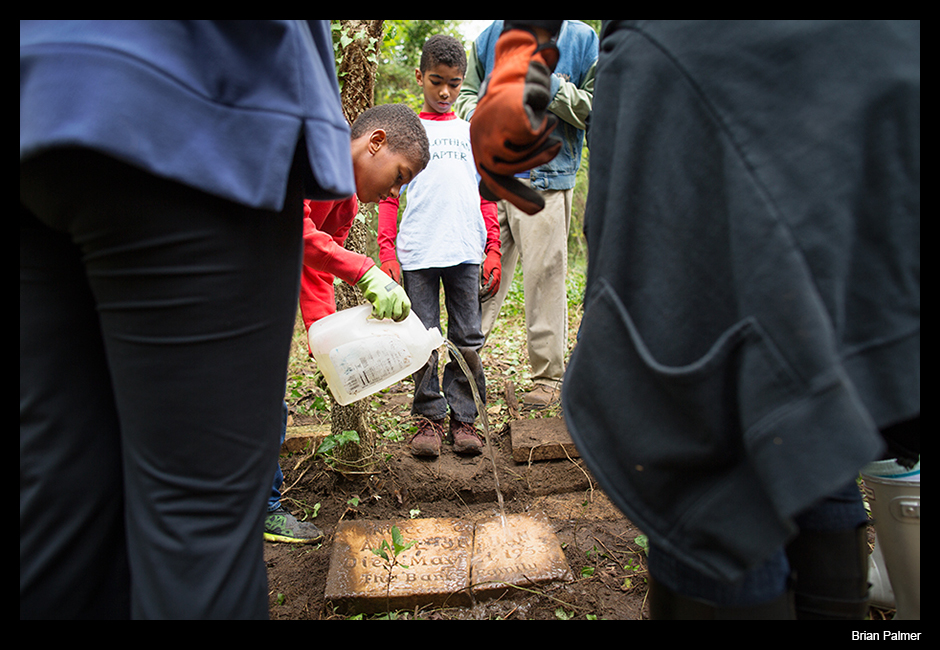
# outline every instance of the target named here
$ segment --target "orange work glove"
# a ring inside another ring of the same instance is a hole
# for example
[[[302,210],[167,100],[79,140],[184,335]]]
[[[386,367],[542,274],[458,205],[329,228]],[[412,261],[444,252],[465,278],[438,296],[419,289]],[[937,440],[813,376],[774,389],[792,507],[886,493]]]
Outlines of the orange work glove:
[[[480,293],[481,301],[484,302],[494,297],[498,291],[500,285],[501,271],[501,253],[497,250],[491,250],[486,256],[481,269],[481,288]]]
[[[548,162],[556,156],[562,145],[561,139],[551,134],[557,125],[557,118],[546,111],[550,101],[551,74],[560,57],[557,48],[552,42],[539,45],[534,34],[523,29],[509,29],[499,37],[495,50],[494,67],[484,86],[483,95],[471,119],[470,131],[472,149],[477,169],[481,176],[480,195],[489,200],[506,199],[528,214],[533,214],[544,208],[544,201],[538,193],[512,176]]]
[[[380,266],[381,270],[394,280],[396,283],[401,284],[401,268],[399,262],[395,260],[382,261]]]

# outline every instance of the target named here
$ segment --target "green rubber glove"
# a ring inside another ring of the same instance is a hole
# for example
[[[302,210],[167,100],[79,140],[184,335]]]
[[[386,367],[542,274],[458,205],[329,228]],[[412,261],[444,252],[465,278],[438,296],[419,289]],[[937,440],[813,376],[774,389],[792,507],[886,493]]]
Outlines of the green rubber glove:
[[[403,287],[397,283],[377,266],[372,266],[357,283],[357,287],[361,290],[364,296],[373,306],[373,316],[380,319],[389,318],[397,322],[405,319],[410,313],[411,303]]]

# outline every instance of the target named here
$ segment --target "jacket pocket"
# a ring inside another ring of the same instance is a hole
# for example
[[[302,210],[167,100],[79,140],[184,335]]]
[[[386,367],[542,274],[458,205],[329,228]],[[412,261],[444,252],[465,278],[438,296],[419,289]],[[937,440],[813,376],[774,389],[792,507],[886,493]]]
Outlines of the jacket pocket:
[[[686,458],[702,460],[718,455],[727,456],[730,450],[743,450],[742,433],[776,408],[793,399],[802,392],[799,380],[755,318],[748,317],[736,322],[721,333],[703,356],[691,363],[680,366],[662,365],[646,344],[631,316],[610,285],[602,278],[599,290],[585,313],[582,342],[597,332],[593,362],[606,369],[604,374],[612,379],[610,388],[619,392],[632,421],[636,418],[658,432],[657,436],[672,440],[676,462]]]
[[[729,581],[780,547],[795,531],[791,517],[851,479],[863,462],[878,450],[876,436],[844,379],[835,371],[828,380],[800,380],[755,318],[747,317],[729,326],[697,361],[681,366],[660,364],[614,289],[601,278],[585,311],[578,343],[568,368],[562,393],[566,422],[580,453],[607,494],[634,523],[690,565]]]
[[[602,279],[585,313],[579,340],[565,379],[566,415],[572,422],[584,456],[597,462],[594,472],[605,475],[624,500],[639,499],[649,506],[645,515],[661,530],[675,529],[688,510],[703,506],[733,485],[742,490],[761,490],[749,465],[745,431],[797,394],[799,383],[755,319],[747,317],[725,330],[702,357],[684,366],[667,366],[656,360],[615,291]],[[758,505],[741,506],[741,514]],[[752,499],[753,495],[738,498],[739,503]],[[768,502],[759,498],[761,508]]]

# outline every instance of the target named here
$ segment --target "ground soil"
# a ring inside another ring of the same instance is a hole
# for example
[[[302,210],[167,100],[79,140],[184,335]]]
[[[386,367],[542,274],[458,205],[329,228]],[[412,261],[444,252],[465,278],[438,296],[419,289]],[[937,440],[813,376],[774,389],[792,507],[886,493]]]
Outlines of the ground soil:
[[[488,418],[506,513],[544,514],[551,522],[575,579],[512,592],[507,596],[462,608],[425,608],[384,614],[398,619],[465,620],[511,619],[542,620],[577,619],[643,620],[648,618],[646,558],[640,531],[611,504],[579,457],[518,463],[513,460],[509,432],[516,417],[560,417],[559,408],[516,414],[513,402],[525,392],[527,363],[521,323],[516,321],[494,334],[480,355],[487,372]],[[296,515],[314,523],[326,534],[322,543],[307,545],[265,543],[270,595],[270,617],[275,620],[348,618],[350,614],[338,611],[324,597],[334,534],[340,520],[357,519],[388,521],[413,517],[458,517],[472,522],[498,514],[493,466],[487,454],[469,458],[456,455],[447,444],[439,460],[416,460],[407,449],[413,425],[410,409],[413,384],[408,379],[369,400],[369,419],[378,436],[376,461],[367,473],[340,473],[306,451],[280,456],[285,479],[283,503]],[[314,363],[307,359],[302,324],[295,334],[287,398],[293,426],[329,423],[328,400],[314,382]],[[890,618],[891,614],[872,609],[872,618]]]
[[[501,487],[507,513],[541,513],[549,517],[576,580],[513,593],[511,598],[478,604],[475,608],[458,608],[396,613],[398,618],[447,619],[555,619],[559,617],[627,619],[646,618],[645,557],[634,540],[641,533],[608,502],[589,478],[579,460],[517,464],[511,459],[508,436],[502,435],[495,442]],[[382,520],[408,519],[414,509],[421,512],[415,516],[433,518],[454,517],[472,521],[493,517],[498,509],[491,462],[486,455],[468,459],[458,456],[447,446],[437,461],[415,460],[407,451],[407,440],[387,443],[383,452],[391,456],[375,473],[365,477],[349,477],[327,469],[310,470],[286,496],[322,504],[314,521],[325,533],[325,542],[308,548],[285,544],[266,544],[265,553],[269,575],[271,614],[272,619],[318,619],[340,617],[323,598],[334,534],[339,520],[352,518]],[[581,577],[582,568],[594,573],[589,577]],[[304,509],[294,502],[295,513],[302,514]],[[297,472],[286,471],[288,483]],[[628,562],[638,570],[623,570]],[[353,508],[348,501],[359,499]]]

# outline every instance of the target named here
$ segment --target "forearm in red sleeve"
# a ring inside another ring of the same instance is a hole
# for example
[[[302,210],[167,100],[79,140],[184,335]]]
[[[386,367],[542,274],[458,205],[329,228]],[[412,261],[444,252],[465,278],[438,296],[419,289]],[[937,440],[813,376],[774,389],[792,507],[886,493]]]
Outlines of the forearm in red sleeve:
[[[378,241],[380,262],[393,261],[397,259],[396,250],[397,222],[399,207],[399,200],[393,196],[379,202],[378,225]]]
[[[326,316],[335,313],[336,309],[332,275],[322,271],[318,271],[308,266],[303,266],[299,303],[301,313],[306,330],[315,322]]]
[[[484,253],[488,253],[492,250],[500,251],[501,246],[500,235],[500,228],[498,220],[497,203],[493,201],[489,201],[481,197],[481,210],[483,217],[487,235]]]
[[[373,260],[367,256],[344,248],[343,244],[349,232],[349,224],[332,235],[317,228],[311,219],[304,218],[304,265],[318,271],[323,271],[341,279],[352,285],[356,283],[368,269],[375,265]]]

